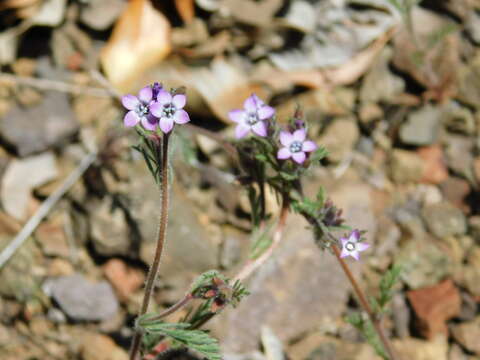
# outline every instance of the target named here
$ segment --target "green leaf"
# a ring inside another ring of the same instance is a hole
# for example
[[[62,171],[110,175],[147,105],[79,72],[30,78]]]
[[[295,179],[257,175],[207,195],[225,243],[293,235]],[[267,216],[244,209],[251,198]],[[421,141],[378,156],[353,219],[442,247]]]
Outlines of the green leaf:
[[[315,163],[319,161],[328,156],[329,153],[327,149],[321,146],[310,156],[310,161],[311,163]]]
[[[402,270],[402,266],[394,264],[392,268],[385,273],[380,282],[380,295],[377,301],[380,308],[382,312],[387,304],[389,303],[393,295],[393,291],[392,290],[395,284],[399,281]]]
[[[210,360],[221,360],[220,348],[217,340],[204,331],[198,330],[193,330],[189,329],[191,325],[188,323],[165,323],[160,321],[150,322],[144,322],[143,324],[141,320],[139,322],[146,332],[152,334],[160,334],[168,337],[172,339],[176,342],[198,352]]]
[[[349,315],[344,319],[357,329],[365,338],[368,343],[373,347],[377,354],[385,360],[389,360],[388,356],[374,327],[370,320],[366,317],[363,317],[359,312],[355,312]]]

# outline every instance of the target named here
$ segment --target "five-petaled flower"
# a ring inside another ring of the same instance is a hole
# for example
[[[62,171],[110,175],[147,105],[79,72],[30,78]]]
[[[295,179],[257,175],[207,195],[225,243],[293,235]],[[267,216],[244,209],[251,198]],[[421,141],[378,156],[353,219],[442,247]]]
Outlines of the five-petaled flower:
[[[279,159],[286,159],[291,158],[300,165],[305,161],[307,156],[306,153],[316,150],[317,146],[314,142],[306,139],[306,131],[304,128],[300,128],[292,133],[285,131],[280,132],[280,142],[284,146],[278,150],[277,157]]]
[[[139,91],[138,97],[129,94],[122,97],[121,101],[124,107],[129,110],[124,117],[124,125],[127,127],[132,127],[136,125],[140,122],[145,129],[150,130],[155,130],[158,120],[150,111],[150,106],[154,101],[152,87],[148,86]]]
[[[342,245],[342,249],[340,257],[343,258],[349,256],[353,257],[354,259],[359,260],[359,253],[369,248],[371,244],[359,242],[361,237],[359,230],[353,230],[347,239],[344,237],[340,238]]]
[[[256,95],[254,93],[244,101],[244,110],[236,109],[229,112],[229,118],[237,124],[235,132],[236,138],[240,139],[247,135],[251,130],[257,135],[263,137],[267,136],[267,124],[265,120],[269,119],[274,115],[275,111],[273,108],[267,105]]]
[[[150,106],[150,110],[152,114],[159,118],[159,125],[161,130],[166,134],[171,131],[175,123],[180,124],[184,124],[190,121],[188,113],[183,108],[186,103],[186,96],[182,94],[173,95],[169,92],[162,89],[158,92],[157,101]]]

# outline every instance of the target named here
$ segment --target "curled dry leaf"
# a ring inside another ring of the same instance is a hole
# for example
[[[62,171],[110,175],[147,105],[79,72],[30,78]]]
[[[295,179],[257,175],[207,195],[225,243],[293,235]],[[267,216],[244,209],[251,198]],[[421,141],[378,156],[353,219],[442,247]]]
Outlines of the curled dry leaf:
[[[171,27],[165,16],[153,7],[149,0],[132,0],[127,5],[115,26],[111,37],[101,53],[100,58],[102,65],[108,78],[115,87],[122,91],[128,91],[136,77],[149,68],[163,60],[171,52],[170,31]]]

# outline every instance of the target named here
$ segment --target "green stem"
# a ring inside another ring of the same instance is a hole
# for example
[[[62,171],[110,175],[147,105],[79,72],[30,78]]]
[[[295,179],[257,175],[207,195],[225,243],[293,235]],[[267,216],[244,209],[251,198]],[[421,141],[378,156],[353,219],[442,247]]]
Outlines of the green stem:
[[[161,191],[161,210],[159,224],[159,228],[157,240],[157,245],[154,257],[154,259],[149,271],[145,287],[145,292],[139,316],[143,315],[147,312],[154,289],[155,282],[158,272],[161,258],[166,238],[166,232],[168,221],[169,191],[168,186],[168,146],[169,134],[164,134],[162,144],[162,157],[161,172],[162,176]],[[133,338],[130,350],[130,360],[136,360],[140,349],[142,333],[139,328],[137,329]]]

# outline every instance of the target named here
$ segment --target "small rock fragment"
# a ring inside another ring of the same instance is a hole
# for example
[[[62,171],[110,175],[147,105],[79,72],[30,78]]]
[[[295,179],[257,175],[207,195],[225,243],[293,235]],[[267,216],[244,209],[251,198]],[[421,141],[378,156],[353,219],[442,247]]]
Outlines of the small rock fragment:
[[[400,128],[400,138],[403,143],[410,145],[418,145],[416,146],[430,145],[436,142],[441,124],[441,112],[440,108],[430,105],[426,105],[418,110],[410,113],[405,123]]]
[[[121,300],[128,300],[133,293],[140,288],[143,283],[144,283],[145,277],[144,273],[138,269],[131,268],[121,260],[117,259],[110,259],[103,267],[104,272],[106,277],[110,282],[118,294]]]
[[[392,152],[391,156],[390,173],[391,177],[395,182],[400,183],[415,182],[419,181],[424,173],[424,163],[421,157],[415,153],[407,150],[396,149]]]
[[[427,226],[431,233],[440,238],[457,235],[461,235],[465,234],[467,227],[465,215],[463,214],[461,210],[455,207],[451,204],[447,202],[443,202],[439,203],[426,205],[422,211],[422,216],[427,225]]]
[[[44,284],[43,288],[46,293],[52,296],[66,314],[74,320],[99,321],[109,319],[117,313],[119,306],[118,301],[109,283],[105,281],[94,283],[90,282],[83,276],[79,274],[75,274],[70,276],[64,276],[47,280]]]
[[[445,322],[454,317],[459,315],[461,306],[461,299],[459,291],[455,286],[452,280],[448,279],[434,286],[411,291],[407,292],[408,299],[414,310],[419,325],[419,329],[422,335],[428,339],[432,339],[439,334],[448,335],[448,330]]]
[[[424,165],[423,168],[423,172],[421,182],[424,182],[434,184],[438,184],[446,180],[449,176],[447,168],[445,162],[443,158],[443,152],[440,146],[436,145],[432,145],[434,146],[423,147],[419,149],[417,153],[423,160]]]
[[[480,356],[480,316],[476,316],[475,320],[467,322],[452,326],[452,333],[455,339],[464,347],[468,350]]]
[[[81,342],[80,351],[83,360],[127,360],[128,356],[125,350],[116,345],[114,341],[108,336],[96,333],[88,333],[83,336]]]
[[[356,122],[348,118],[341,118],[334,121],[326,130],[319,142],[329,150],[328,158],[334,162],[340,162],[350,152],[351,152],[359,138],[360,133]]]

